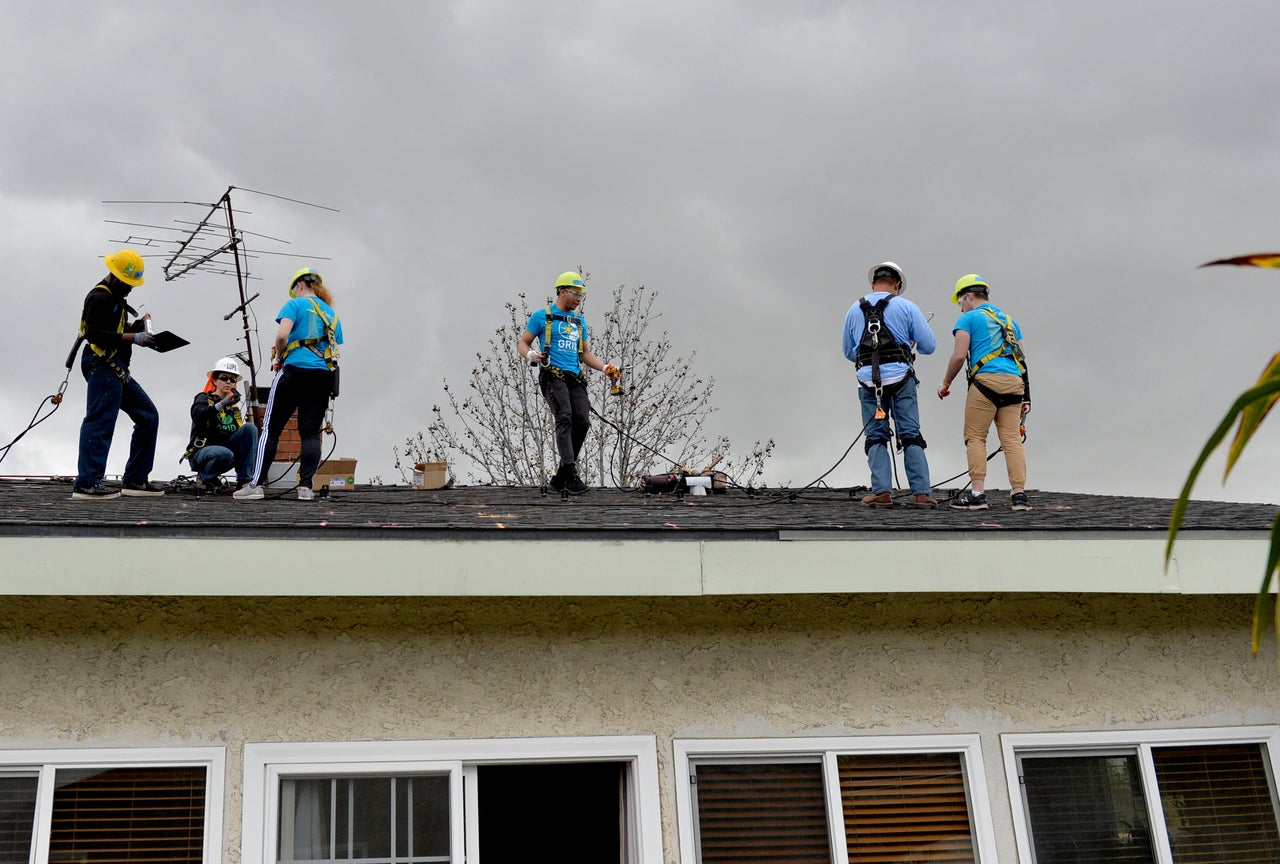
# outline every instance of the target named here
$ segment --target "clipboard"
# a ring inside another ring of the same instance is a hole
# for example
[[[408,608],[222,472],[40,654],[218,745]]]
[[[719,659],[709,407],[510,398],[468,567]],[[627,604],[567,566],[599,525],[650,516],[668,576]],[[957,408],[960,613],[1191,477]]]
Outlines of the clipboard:
[[[163,353],[185,346],[189,344],[188,340],[181,337],[171,331],[166,330],[158,333],[153,334],[154,341],[153,350]]]

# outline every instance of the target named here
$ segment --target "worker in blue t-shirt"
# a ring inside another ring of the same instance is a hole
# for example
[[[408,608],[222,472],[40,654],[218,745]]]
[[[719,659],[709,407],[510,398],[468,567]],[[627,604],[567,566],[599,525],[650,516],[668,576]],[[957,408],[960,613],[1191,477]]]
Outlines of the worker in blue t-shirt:
[[[963,367],[969,384],[964,415],[964,436],[969,474],[973,486],[949,502],[953,509],[983,510],[988,508],[985,492],[987,435],[993,420],[1003,450],[1011,492],[1011,509],[1019,512],[1032,509],[1025,491],[1026,463],[1021,431],[1021,419],[1030,407],[1029,383],[1020,325],[1010,316],[989,302],[989,284],[978,274],[968,274],[957,280],[951,301],[962,309],[953,329],[955,346],[937,395],[944,399],[949,393],[950,385]]]
[[[557,491],[563,490],[576,495],[589,490],[578,474],[576,463],[590,425],[590,403],[585,382],[582,377],[583,365],[601,372],[615,381],[620,375],[619,368],[602,360],[588,348],[588,330],[584,318],[576,311],[585,298],[586,284],[580,273],[569,271],[560,275],[555,284],[555,299],[548,307],[534,312],[519,339],[518,354],[532,364],[540,366],[539,387],[555,418],[555,438],[560,464],[558,471],[550,480],[550,486]]]
[[[260,500],[265,496],[262,487],[272,463],[285,425],[296,410],[300,449],[297,494],[298,500],[313,500],[312,482],[321,458],[321,427],[330,398],[337,395],[339,347],[343,342],[342,326],[333,307],[333,296],[319,273],[311,268],[302,268],[294,274],[289,287],[290,299],[284,304],[276,318],[278,326],[273,347],[273,367],[278,373],[273,380],[263,420],[264,434],[257,456],[251,481],[232,496],[239,500]]]

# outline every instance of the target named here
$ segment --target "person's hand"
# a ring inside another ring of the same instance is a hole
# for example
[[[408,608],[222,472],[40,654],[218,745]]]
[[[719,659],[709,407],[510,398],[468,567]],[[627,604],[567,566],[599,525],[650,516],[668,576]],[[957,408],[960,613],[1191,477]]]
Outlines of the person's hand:
[[[217,403],[218,410],[225,411],[238,403],[240,399],[240,395],[238,391],[234,391],[225,397]]]
[[[544,358],[542,353],[536,348],[531,347],[527,353],[526,358],[532,366],[541,364]]]
[[[618,380],[621,376],[621,371],[614,364],[606,364],[601,371],[611,380]]]
[[[154,335],[144,330],[134,333],[133,344],[140,347],[148,347],[154,349],[156,344]]]
[[[950,394],[949,384],[943,383],[938,387],[937,394],[940,399],[944,399]]]

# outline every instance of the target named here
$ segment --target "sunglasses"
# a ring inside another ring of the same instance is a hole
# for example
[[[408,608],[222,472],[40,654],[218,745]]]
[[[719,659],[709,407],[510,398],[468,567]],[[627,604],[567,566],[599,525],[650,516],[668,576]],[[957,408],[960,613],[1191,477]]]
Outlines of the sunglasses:
[[[213,380],[221,382],[236,383],[238,380],[236,376],[225,374],[218,374],[213,376]]]

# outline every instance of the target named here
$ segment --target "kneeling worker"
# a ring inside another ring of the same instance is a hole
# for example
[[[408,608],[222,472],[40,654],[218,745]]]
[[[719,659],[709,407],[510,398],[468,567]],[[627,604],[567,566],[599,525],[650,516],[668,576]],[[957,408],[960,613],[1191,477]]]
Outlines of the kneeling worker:
[[[555,298],[552,304],[533,313],[519,339],[518,354],[532,364],[540,365],[539,387],[555,418],[555,438],[560,464],[559,471],[550,479],[550,486],[557,491],[563,490],[575,495],[585,493],[589,489],[578,474],[576,464],[590,425],[590,403],[586,384],[582,377],[582,365],[602,372],[614,381],[621,375],[617,367],[600,359],[588,348],[588,331],[584,318],[576,311],[585,298],[586,284],[578,273],[570,271],[560,275],[555,285]],[[534,339],[541,339],[540,348],[533,347]]]
[[[1011,509],[1019,512],[1032,509],[1025,491],[1026,463],[1020,429],[1022,417],[1030,408],[1029,382],[1020,326],[1014,319],[988,301],[989,286],[978,274],[968,274],[957,281],[951,302],[960,306],[961,313],[953,329],[955,346],[938,393],[940,398],[947,398],[950,386],[963,366],[969,384],[964,413],[964,435],[969,475],[973,490],[963,492],[949,503],[953,509],[980,510],[988,508],[985,493],[987,431],[994,420],[1005,459],[1011,490]]]
[[[237,488],[243,487],[251,476],[258,443],[258,429],[253,423],[245,421],[238,405],[241,395],[237,387],[242,378],[237,360],[233,357],[224,357],[216,362],[210,371],[204,389],[195,396],[190,412],[192,421],[189,444],[183,456],[197,474],[197,485],[202,489],[216,488],[223,473],[234,467]]]

